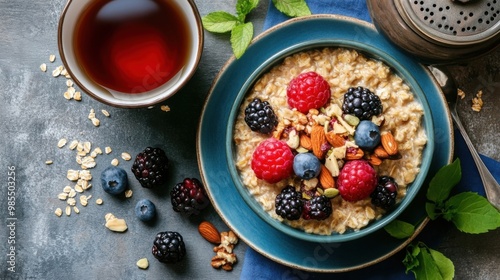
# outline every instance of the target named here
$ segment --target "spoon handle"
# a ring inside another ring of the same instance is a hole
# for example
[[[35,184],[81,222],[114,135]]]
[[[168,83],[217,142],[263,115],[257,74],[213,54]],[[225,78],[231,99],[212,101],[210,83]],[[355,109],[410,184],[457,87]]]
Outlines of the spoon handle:
[[[451,109],[451,113],[452,117],[457,127],[464,139],[468,147],[475,162],[485,189],[487,199],[494,207],[500,210],[500,186],[496,180],[492,175],[483,162],[480,157],[473,145],[464,128],[457,114],[456,110]]]

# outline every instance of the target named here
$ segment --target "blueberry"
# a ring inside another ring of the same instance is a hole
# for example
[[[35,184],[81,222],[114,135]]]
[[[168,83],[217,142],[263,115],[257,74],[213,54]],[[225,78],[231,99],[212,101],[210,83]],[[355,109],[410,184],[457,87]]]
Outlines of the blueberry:
[[[145,222],[150,221],[156,216],[156,209],[155,205],[149,200],[147,199],[143,199],[139,201],[138,202],[135,207],[135,213],[136,215],[140,220]]]
[[[100,178],[102,187],[104,190],[106,192],[113,195],[118,195],[123,193],[127,189],[128,185],[128,180],[126,171],[120,167],[110,166],[103,171]]]
[[[362,120],[358,125],[355,132],[354,137],[355,142],[361,149],[371,150],[378,146],[380,142],[380,132],[379,127],[372,122],[367,120]]]
[[[318,176],[321,169],[321,164],[319,160],[316,156],[311,153],[299,153],[294,157],[293,168],[294,171],[297,176],[303,179],[308,180]]]

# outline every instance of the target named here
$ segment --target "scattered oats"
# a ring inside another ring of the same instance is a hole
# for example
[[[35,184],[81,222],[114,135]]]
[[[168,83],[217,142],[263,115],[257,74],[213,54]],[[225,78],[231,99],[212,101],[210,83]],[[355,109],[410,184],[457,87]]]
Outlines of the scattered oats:
[[[80,203],[81,205],[85,207],[86,205],[87,207],[88,202],[88,198],[84,195],[82,195],[79,197]]]
[[[64,74],[65,78],[70,79],[71,79],[71,77],[68,72],[65,76]]]
[[[472,110],[476,112],[480,112],[482,108],[483,104],[482,95],[482,90],[479,90],[476,95],[477,96],[472,99]]]
[[[139,259],[136,264],[139,268],[143,269],[147,269],[149,266],[148,259],[146,258],[141,258],[143,259]]]
[[[68,198],[68,194],[64,192],[59,194],[58,193],[58,197],[57,195],[58,199],[59,199],[63,201],[64,201]]]
[[[76,199],[74,198],[68,198],[67,200],[67,204],[71,206],[75,206],[76,204]]]
[[[170,107],[167,105],[163,105],[160,107],[162,111],[167,112],[171,111],[170,110]]]
[[[65,91],[63,94],[64,98],[68,100],[74,99],[73,98],[74,96],[69,91]]]
[[[82,186],[77,184],[76,186],[75,184],[75,188],[74,188],[76,192],[81,193],[84,191],[83,187]]]
[[[111,165],[116,166],[120,165],[119,164],[119,163],[118,159],[114,158],[111,162]]]
[[[101,205],[103,204],[103,200],[101,198],[97,198],[99,199],[96,199],[96,204]]]
[[[62,209],[61,208],[57,208],[54,212],[56,216],[60,217],[62,214]]]
[[[82,142],[78,142],[77,147],[76,146],[77,151],[83,151],[83,143]]]
[[[101,111],[104,116],[109,117],[110,117],[110,114],[107,110],[103,109]]]
[[[85,180],[89,181],[92,180],[92,176],[90,172],[91,171],[86,170],[83,170],[79,171],[79,178]]]
[[[61,65],[62,69],[60,74],[63,76],[69,75],[68,74],[68,73],[66,69],[62,66]]]
[[[57,145],[59,149],[60,148],[61,148],[65,146],[67,142],[67,139],[63,138],[59,140]]]
[[[79,140],[74,140],[70,143],[69,148],[69,149],[74,150],[77,146],[79,142],[77,141]]]
[[[131,155],[129,153],[123,152],[121,155],[122,159],[126,160],[127,161],[131,160]]]
[[[127,189],[125,192],[125,197],[128,198],[132,197],[133,193],[134,192],[130,189]]]
[[[46,166],[47,165],[49,165],[53,164],[53,161],[52,160],[49,160],[45,161]]]
[[[51,54],[49,57],[49,60],[52,64],[54,62],[56,58],[55,55]]]
[[[96,127],[97,127],[101,124],[100,123],[99,119],[96,118],[92,118],[91,120],[93,125]]]
[[[107,213],[106,215],[105,213],[105,221],[107,221],[112,220],[117,218],[111,213]]]
[[[92,151],[90,155],[92,158],[96,158],[98,154],[94,151]]]
[[[91,149],[91,142],[87,142],[89,141],[83,143],[83,150],[87,153],[89,153]]]
[[[74,206],[73,209],[73,211],[77,214],[81,213],[80,212],[78,208],[76,207],[78,206]]]
[[[83,151],[78,151],[77,154],[77,156],[84,157],[87,155],[87,152]]]
[[[76,91],[73,97],[73,99],[77,101],[81,101],[82,99],[81,93],[80,91]]]
[[[105,152],[106,154],[110,154],[112,151],[111,147],[107,146],[109,147],[105,147]]]
[[[92,188],[92,184],[91,184],[87,182],[87,184],[82,186],[84,190],[88,190],[88,189]],[[90,196],[89,197],[90,199]]]
[[[92,195],[88,195],[87,198],[87,200],[90,200],[92,197]]]
[[[66,206],[65,213],[68,217],[69,216],[71,215],[71,207],[70,206]]]
[[[79,177],[79,171],[77,170],[73,170],[71,169],[67,171],[67,179],[69,179],[71,181],[77,181]]]
[[[44,63],[43,62],[40,66],[40,70],[43,72],[46,72],[47,68],[47,65]]]
[[[98,147],[94,149],[94,152],[97,154],[102,154],[103,153],[101,149],[101,148]]]
[[[68,88],[73,86],[74,84],[72,80],[66,80],[66,84]]]
[[[91,109],[88,116],[89,119],[95,118],[95,110],[93,109]]]
[[[81,165],[82,163],[82,156],[81,156],[77,154],[76,158],[75,159],[77,164]]]
[[[153,109],[154,107],[155,106],[151,106],[147,107],[147,109]]]
[[[458,90],[458,96],[462,99],[466,98],[465,97],[465,92],[463,90],[459,89]]]
[[[67,88],[68,93],[70,93],[72,97],[73,97],[76,92],[75,88],[73,87],[68,87],[68,90]]]
[[[76,195],[76,191],[73,189],[71,189],[68,195],[69,198],[74,198]]]
[[[59,66],[52,71],[52,76],[55,77],[59,77],[57,76],[61,75],[62,72],[64,68],[62,67],[64,66]]]
[[[72,189],[71,186],[65,186],[63,190],[63,192],[69,194],[69,193]]]

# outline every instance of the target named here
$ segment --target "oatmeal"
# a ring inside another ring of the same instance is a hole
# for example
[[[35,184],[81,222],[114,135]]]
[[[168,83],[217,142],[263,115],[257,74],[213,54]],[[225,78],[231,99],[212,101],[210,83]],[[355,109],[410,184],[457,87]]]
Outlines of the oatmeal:
[[[407,186],[413,182],[420,169],[422,153],[427,141],[426,133],[421,124],[423,109],[403,80],[391,71],[389,67],[380,61],[367,58],[357,51],[341,48],[325,48],[301,52],[287,57],[258,80],[242,102],[235,124],[233,137],[236,150],[235,161],[242,183],[262,206],[269,215],[292,226],[314,234],[329,235],[333,233],[343,233],[348,229],[358,230],[385,214],[384,208],[375,206],[370,197],[351,201],[340,195],[336,195],[339,182],[338,173],[347,160],[362,159],[372,165],[378,176],[389,176],[397,182],[397,199],[398,203],[405,195]],[[253,153],[259,144],[271,137],[285,141],[294,153],[314,152],[321,162],[321,172],[312,178],[302,179],[294,175],[275,183],[269,183],[264,180],[258,179],[251,165]],[[360,120],[353,116],[346,117],[341,108],[345,93],[352,87],[362,87],[370,90],[380,101],[383,109],[380,115],[370,117],[370,121],[379,126],[381,143],[367,152],[362,151],[354,140],[354,131]],[[297,190],[302,190],[301,195],[307,199],[314,194],[324,196],[328,194],[331,205],[331,213],[328,217],[319,219],[285,219],[276,213],[275,205],[276,197],[286,186],[292,186]],[[305,72],[315,72],[326,80],[330,88],[331,96],[324,106],[303,113],[296,109],[292,109],[287,101],[287,88],[291,80]],[[278,122],[272,134],[264,134],[251,130],[245,121],[245,108],[256,98],[267,101],[274,111]],[[324,128],[324,139],[328,138],[330,144],[319,146],[320,151],[313,151],[315,143],[318,137],[310,134],[319,127]],[[392,143],[394,151],[389,151],[382,146],[383,141]],[[327,174],[323,173],[326,169],[331,172]],[[387,152],[396,152],[393,156]]]

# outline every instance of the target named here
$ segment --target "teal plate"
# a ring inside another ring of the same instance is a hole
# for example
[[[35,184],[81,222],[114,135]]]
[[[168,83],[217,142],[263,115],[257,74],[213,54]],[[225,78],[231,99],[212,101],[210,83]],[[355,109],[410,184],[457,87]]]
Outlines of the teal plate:
[[[358,269],[377,263],[391,256],[406,246],[424,227],[428,220],[425,211],[425,190],[429,181],[439,168],[450,162],[453,152],[453,135],[449,113],[444,97],[427,68],[417,62],[380,36],[373,25],[353,18],[334,15],[314,15],[290,20],[264,32],[255,39],[242,57],[238,60],[231,58],[225,65],[215,80],[205,103],[199,125],[197,142],[198,162],[202,177],[213,206],[224,221],[246,244],[265,256],[275,261],[288,266],[309,271],[324,272],[340,272]],[[434,141],[434,153],[427,177],[424,181],[422,191],[416,193],[414,199],[397,218],[417,225],[417,231],[412,237],[402,240],[392,238],[382,229],[355,240],[336,243],[305,241],[283,233],[272,226],[253,211],[240,194],[233,180],[228,162],[226,135],[231,123],[231,109],[237,101],[238,94],[250,77],[267,61],[288,48],[317,40],[356,42],[360,45],[369,45],[375,49],[382,50],[412,75],[428,101],[432,115],[434,135],[429,135],[429,141]]]

